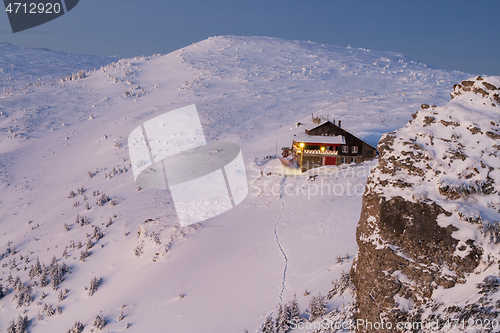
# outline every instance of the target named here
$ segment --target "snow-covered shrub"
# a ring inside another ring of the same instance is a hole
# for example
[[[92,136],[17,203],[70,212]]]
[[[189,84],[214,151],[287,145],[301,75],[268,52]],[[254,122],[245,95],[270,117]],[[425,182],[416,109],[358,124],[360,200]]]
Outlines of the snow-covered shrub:
[[[7,333],[28,333],[27,329],[29,322],[27,316],[19,316],[16,321],[12,320],[7,328]]]
[[[89,297],[93,296],[93,295],[98,289],[98,287],[102,279],[103,278],[96,278],[95,276],[91,279],[90,284],[88,289],[88,293]]]
[[[31,266],[29,273],[30,280],[41,275],[43,270],[38,257],[37,258],[34,266]]]
[[[44,313],[49,317],[55,315],[56,311],[56,310],[51,304],[47,304],[45,303],[43,307],[42,313]]]
[[[100,197],[96,200],[96,204],[99,206],[102,206],[103,204],[108,202],[109,200],[110,202],[110,197],[105,195],[105,193],[102,193]]]
[[[90,224],[90,220],[85,216],[80,216],[78,213],[77,216],[75,220],[75,222],[81,226],[87,225]]]
[[[161,245],[160,232],[153,232],[155,231],[151,232],[150,237],[151,241],[155,244],[157,245]]]
[[[326,297],[320,294],[317,296],[313,296],[310,301],[309,303],[309,307],[306,312],[309,316],[310,321],[311,321],[322,316],[326,313],[327,309],[327,306]]]
[[[33,300],[33,298],[31,295],[31,285],[27,284],[27,285],[23,284],[19,279],[14,286],[14,293],[13,300],[16,305],[16,309],[22,306],[28,307]]]
[[[98,226],[94,226],[94,230],[93,233],[92,238],[94,238],[96,242],[102,238],[104,237],[104,235],[100,228]]]
[[[69,255],[67,251],[68,250],[68,246],[65,246],[64,250],[63,251],[62,257],[65,259],[67,259]]]
[[[272,320],[272,316],[268,316],[261,330],[262,333],[275,333],[275,324],[273,318]]]
[[[104,317],[99,314],[99,316],[98,314],[94,320],[94,324],[93,322],[94,327],[98,330],[102,330],[106,325],[106,321]]]
[[[60,293],[58,295],[58,302],[62,302],[67,296],[66,297],[67,293],[67,288],[65,291],[61,290],[60,289]]]
[[[349,285],[350,283],[350,278],[349,273],[345,272],[342,272],[341,276],[338,280],[332,281],[333,288],[329,291],[328,296],[327,295],[328,300],[332,299],[335,295],[342,295]]]
[[[79,333],[83,332],[84,326],[80,321],[76,321],[73,326],[73,327],[68,330],[67,333]]]
[[[0,298],[1,300],[4,296],[5,298],[6,293],[4,291],[2,284],[0,284]]]
[[[290,318],[291,320],[290,313],[290,309],[288,305],[282,306],[280,303],[278,309],[278,314],[276,320],[276,333],[284,333],[288,332],[289,328]]]
[[[143,254],[143,246],[144,248],[143,244],[141,244],[137,246],[134,250],[134,252],[135,256],[139,257],[140,256]]]
[[[83,250],[85,251],[81,251],[80,257],[80,261],[85,262],[86,258],[88,258],[91,254],[92,253],[87,250]]]
[[[50,283],[53,290],[57,290],[60,283],[62,282],[63,278],[63,272],[62,267],[58,265],[56,257],[54,256],[52,260],[52,262],[49,267]]]

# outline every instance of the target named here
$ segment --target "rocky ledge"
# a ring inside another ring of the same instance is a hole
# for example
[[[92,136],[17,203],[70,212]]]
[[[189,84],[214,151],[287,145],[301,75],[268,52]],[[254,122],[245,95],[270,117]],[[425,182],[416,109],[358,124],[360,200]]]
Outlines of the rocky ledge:
[[[442,107],[423,105],[405,127],[383,136],[378,146],[379,164],[371,172],[363,199],[363,205],[356,235],[359,249],[351,274],[356,290],[359,323],[378,323],[378,329],[369,325],[358,326],[358,331],[394,332],[398,322],[413,324],[400,325],[403,331],[435,331],[437,322],[440,331],[462,330],[461,322],[465,331],[472,320],[481,320],[481,326],[498,319],[500,308],[499,250],[500,246],[500,195],[500,120],[500,77],[479,77],[454,85],[451,102]]]

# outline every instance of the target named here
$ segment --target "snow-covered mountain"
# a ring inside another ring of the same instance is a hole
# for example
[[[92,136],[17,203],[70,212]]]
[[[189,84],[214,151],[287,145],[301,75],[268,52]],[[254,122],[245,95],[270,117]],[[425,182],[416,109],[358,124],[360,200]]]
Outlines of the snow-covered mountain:
[[[1,44],[1,84],[5,89],[0,100],[0,266],[0,282],[7,294],[0,301],[0,331],[6,331],[10,321],[21,315],[28,317],[28,332],[65,332],[79,320],[89,332],[98,313],[107,321],[104,331],[159,332],[256,332],[270,314],[276,316],[277,306],[297,298],[303,317],[311,296],[326,295],[332,287],[331,282],[349,270],[357,249],[355,233],[362,202],[361,194],[374,161],[350,167],[331,167],[311,181],[308,176],[286,177],[267,172],[276,162],[265,157],[290,144],[294,134],[304,131],[295,124],[310,122],[311,116],[342,120],[343,127],[375,146],[383,134],[403,127],[423,102],[442,106],[448,103],[451,85],[471,75],[431,68],[398,54],[271,38],[222,36],[211,38],[166,55],[124,59],[99,67],[108,58],[71,55]],[[134,128],[158,115],[190,104],[196,104],[207,141],[221,140],[239,144],[246,164],[250,193],[240,206],[203,223],[180,228],[169,191],[138,190],[131,173],[127,137]],[[353,298],[347,292],[328,300],[329,311],[351,303]],[[32,269],[37,259],[46,266],[47,286],[40,286],[44,269]]]

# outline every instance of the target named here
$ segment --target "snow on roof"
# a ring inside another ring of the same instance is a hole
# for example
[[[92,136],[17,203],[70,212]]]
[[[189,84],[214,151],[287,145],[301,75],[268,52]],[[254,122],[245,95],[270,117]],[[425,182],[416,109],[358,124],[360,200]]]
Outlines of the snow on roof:
[[[318,127],[324,124],[330,120],[321,120],[321,122],[319,124],[315,123],[311,123],[305,124],[305,129],[308,130],[308,131]]]
[[[311,143],[332,144],[345,144],[345,140],[344,136],[314,136],[303,133],[293,137],[293,139],[297,142]]]

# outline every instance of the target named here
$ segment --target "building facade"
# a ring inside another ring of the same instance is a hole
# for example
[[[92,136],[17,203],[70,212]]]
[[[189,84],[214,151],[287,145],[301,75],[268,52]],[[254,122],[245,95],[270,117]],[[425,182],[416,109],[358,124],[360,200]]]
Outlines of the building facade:
[[[340,127],[340,121],[338,126],[329,120],[310,129],[306,129],[304,134],[294,135],[292,147],[283,147],[282,149],[284,158],[292,154],[300,167],[303,172],[310,169],[327,165],[336,165],[356,163],[360,163],[366,160],[376,157],[377,152],[375,148]]]

